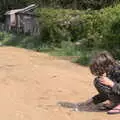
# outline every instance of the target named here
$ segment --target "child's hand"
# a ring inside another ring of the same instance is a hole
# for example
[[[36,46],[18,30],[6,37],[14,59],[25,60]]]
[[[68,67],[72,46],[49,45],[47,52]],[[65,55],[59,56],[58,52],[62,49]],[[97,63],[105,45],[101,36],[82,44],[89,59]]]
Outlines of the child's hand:
[[[103,76],[101,77],[100,78],[100,82],[105,85],[111,87],[115,86],[114,85],[114,82],[109,79],[108,77]]]

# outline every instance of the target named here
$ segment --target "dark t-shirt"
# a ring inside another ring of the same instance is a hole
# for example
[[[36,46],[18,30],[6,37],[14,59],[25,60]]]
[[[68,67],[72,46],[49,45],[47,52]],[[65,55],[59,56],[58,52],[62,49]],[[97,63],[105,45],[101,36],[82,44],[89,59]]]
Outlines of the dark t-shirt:
[[[93,101],[96,105],[97,104],[101,102],[103,102],[109,98],[106,96],[111,96],[106,94],[113,94],[116,96],[120,96],[120,64],[116,64],[110,71],[107,75],[108,78],[114,82],[114,86],[111,88],[107,86],[103,85],[98,81],[97,80],[96,85],[97,83],[99,88],[97,88],[101,90],[99,91],[103,91],[93,97]],[[103,94],[104,92],[105,94]]]

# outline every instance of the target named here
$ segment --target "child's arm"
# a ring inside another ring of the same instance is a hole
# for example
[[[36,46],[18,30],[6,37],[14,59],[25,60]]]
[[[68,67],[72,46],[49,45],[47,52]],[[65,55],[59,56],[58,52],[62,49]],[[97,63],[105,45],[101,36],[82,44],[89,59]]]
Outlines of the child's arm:
[[[100,79],[100,81],[101,83],[110,87],[111,87],[113,92],[119,95],[120,95],[120,82],[114,82],[108,78],[106,77],[104,77]]]
[[[105,76],[99,78],[99,79],[101,83],[112,88],[113,87],[115,83],[107,77],[103,77]]]

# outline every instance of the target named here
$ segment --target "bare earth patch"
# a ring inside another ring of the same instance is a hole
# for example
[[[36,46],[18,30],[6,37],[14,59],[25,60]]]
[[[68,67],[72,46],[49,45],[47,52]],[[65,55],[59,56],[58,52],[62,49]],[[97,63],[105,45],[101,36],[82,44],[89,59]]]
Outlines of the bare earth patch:
[[[69,109],[63,108],[56,105],[58,101],[81,102],[87,99],[93,95],[97,93],[95,89],[92,84],[94,77],[90,73],[88,68],[77,65],[70,62],[66,60],[60,60],[56,57],[52,57],[46,54],[35,52],[28,50],[18,48],[10,47],[1,47],[0,50],[0,120],[111,120],[116,119],[114,120],[120,119],[120,115],[109,116],[104,112],[94,112],[96,111],[90,112],[88,111],[74,112]]]

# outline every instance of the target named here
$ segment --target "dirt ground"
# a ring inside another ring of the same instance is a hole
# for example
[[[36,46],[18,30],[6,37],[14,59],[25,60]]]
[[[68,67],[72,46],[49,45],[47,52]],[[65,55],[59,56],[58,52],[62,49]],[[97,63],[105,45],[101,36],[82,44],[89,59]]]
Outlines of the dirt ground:
[[[79,112],[75,112],[65,108],[60,107],[56,104],[58,101],[81,102],[89,98],[97,93],[95,89],[92,84],[94,77],[90,73],[88,68],[70,62],[66,60],[61,60],[55,57],[49,56],[49,55],[32,51],[18,48],[10,47],[1,47],[0,50],[0,120],[114,120],[112,119],[118,120],[120,119],[120,115],[107,115],[106,112],[91,112],[85,111]]]

